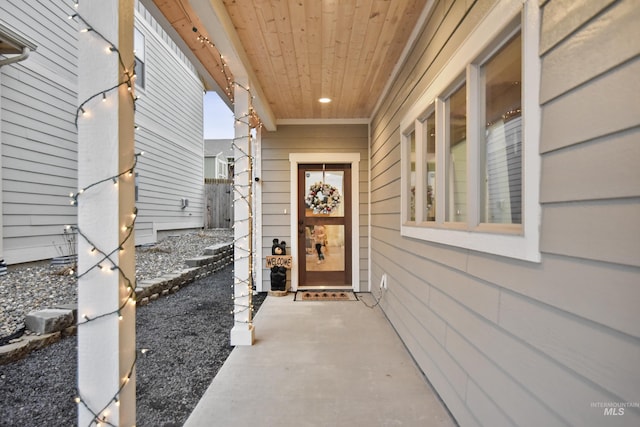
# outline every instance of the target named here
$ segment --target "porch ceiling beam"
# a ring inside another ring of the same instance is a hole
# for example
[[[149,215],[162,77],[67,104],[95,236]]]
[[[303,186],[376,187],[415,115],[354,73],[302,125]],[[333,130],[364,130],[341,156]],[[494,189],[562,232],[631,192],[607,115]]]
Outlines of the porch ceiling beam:
[[[261,87],[238,35],[224,5],[222,0],[191,0],[191,5],[214,43],[221,53],[234,76],[245,76],[249,82],[251,92],[254,97],[252,102],[254,110],[260,118],[265,128],[270,131],[276,131],[276,118]]]
[[[198,73],[206,90],[212,90],[219,94],[222,101],[233,111],[233,106],[226,94],[225,88],[221,86],[219,82],[213,77],[207,68],[180,34],[168,20],[153,0],[139,0],[142,4],[185,55],[194,66]]]

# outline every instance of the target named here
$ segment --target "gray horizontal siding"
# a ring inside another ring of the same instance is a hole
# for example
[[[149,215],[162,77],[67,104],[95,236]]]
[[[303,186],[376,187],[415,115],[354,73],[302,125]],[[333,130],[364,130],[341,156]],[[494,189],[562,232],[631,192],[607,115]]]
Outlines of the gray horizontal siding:
[[[638,41],[640,37],[640,28],[637,24],[640,20],[640,8],[635,0],[616,2],[614,6],[607,8],[590,20],[585,21],[574,33],[558,41],[554,48],[545,52],[542,58],[543,69],[541,89],[541,102],[545,103],[554,98],[564,94],[581,85],[589,82],[596,76],[603,74],[638,55]],[[548,24],[544,18],[556,11],[546,11],[543,16],[543,23]],[[566,69],[571,69],[572,73],[566,73]],[[581,17],[586,18],[590,14],[585,14]]]
[[[636,147],[640,138],[640,127],[629,130],[618,132],[612,135],[593,139],[577,147],[571,147],[554,151],[545,155],[541,176],[542,186],[545,190],[541,197],[541,201],[545,203],[636,197],[640,192],[640,153]],[[572,167],[567,169],[563,166],[570,163]],[[560,181],[563,185],[552,185]]]
[[[77,75],[77,41],[78,23],[67,18],[74,11],[71,3],[42,0],[27,1],[17,0],[5,0],[0,4],[1,18],[9,26],[20,32],[36,44],[37,50],[29,55],[29,61],[34,63],[46,69],[52,75],[69,82],[74,82]]]
[[[637,126],[638,111],[639,107],[637,99],[627,95],[640,92],[640,59],[636,58],[596,78],[588,85],[584,85],[577,90],[572,91],[546,104],[542,112],[542,120],[545,125],[541,130],[541,152],[545,153],[552,150],[565,147],[607,135]],[[566,111],[576,112],[566,117]],[[614,110],[616,114],[609,114]],[[608,119],[602,121],[603,116]]]
[[[3,255],[9,264],[49,258],[60,255],[53,242],[61,241],[64,225],[76,223],[76,209],[69,204],[69,193],[77,191],[77,133],[74,123],[77,104],[77,43],[78,23],[67,18],[73,11],[72,2],[32,1],[28,2],[9,0],[0,3],[0,21],[24,34],[38,46],[25,61],[0,69],[0,104],[2,169]],[[142,127],[136,137],[136,150],[147,152],[138,163],[139,215],[136,230],[137,244],[156,240],[155,230],[166,228],[191,228],[203,225],[203,191],[202,85],[195,73],[193,66],[138,2],[137,24],[146,35],[147,86],[137,104],[136,123]],[[189,207],[181,210],[180,201],[183,197],[189,199]]]
[[[640,375],[633,362],[640,357],[640,225],[640,189],[638,132],[640,125],[640,75],[637,38],[637,1],[555,1],[542,2],[543,26],[541,33],[542,82],[541,183],[542,222],[540,240],[543,254],[541,263],[528,263],[400,236],[400,119],[439,71],[450,55],[494,1],[437,2],[403,69],[371,122],[371,221],[372,285],[386,273],[389,287],[380,304],[417,362],[461,425],[497,426],[502,425],[634,425],[640,423],[640,410],[627,408],[623,418],[603,417],[603,408],[591,408],[591,402],[638,402]]]
[[[202,118],[203,98],[202,85],[193,70],[192,66],[169,39],[154,19],[138,3],[138,13],[136,17],[136,26],[145,36],[145,89],[137,88],[141,97],[136,110],[136,124],[140,126],[136,133],[136,150],[146,152],[139,160],[138,169],[139,198],[137,203],[140,213],[136,226],[136,243],[142,243],[155,240],[154,230],[171,227],[182,228],[202,227],[204,223],[204,147]],[[182,210],[180,201],[183,197],[189,200],[189,206]]]
[[[59,255],[55,242],[62,243],[62,235],[65,224],[75,223],[75,209],[69,205],[69,193],[76,190],[77,142],[73,121],[77,104],[76,89],[77,27],[66,18],[73,8],[61,2],[38,1],[28,2],[10,0],[0,3],[0,21],[23,34],[38,46],[25,61],[0,69],[0,108],[2,155],[2,168],[3,256],[8,263],[30,261]]]

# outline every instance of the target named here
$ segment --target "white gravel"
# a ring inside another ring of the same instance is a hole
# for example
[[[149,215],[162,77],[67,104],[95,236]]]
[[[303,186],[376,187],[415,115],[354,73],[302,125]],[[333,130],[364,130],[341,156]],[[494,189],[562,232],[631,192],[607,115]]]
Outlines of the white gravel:
[[[64,274],[62,267],[55,267],[47,263],[10,267],[6,276],[0,276],[0,300],[2,307],[0,314],[0,339],[17,332],[24,327],[24,318],[29,312],[52,307],[59,304],[73,303],[77,301],[77,279],[72,275]],[[184,268],[186,259],[201,255],[206,247],[233,240],[233,229],[213,229],[174,236],[170,236],[151,246],[136,247],[136,277],[138,281],[157,277]]]

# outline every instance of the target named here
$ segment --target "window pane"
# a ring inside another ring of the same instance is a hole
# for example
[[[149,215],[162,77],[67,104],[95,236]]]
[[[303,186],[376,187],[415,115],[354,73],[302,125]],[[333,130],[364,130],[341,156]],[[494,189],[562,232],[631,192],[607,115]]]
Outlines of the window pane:
[[[145,60],[145,38],[142,32],[135,28],[134,29],[134,49],[135,59],[134,72],[136,76],[136,83],[139,87],[144,88],[145,86],[145,66],[144,68]]]
[[[425,199],[426,203],[424,219],[427,221],[435,221],[436,203],[435,189],[436,181],[436,152],[435,154],[436,141],[435,110],[427,118],[425,122],[426,128],[425,143],[426,149],[425,151],[426,155],[425,159],[426,165],[426,183],[425,187],[426,195]]]
[[[409,221],[416,221],[416,145],[415,130],[408,135],[409,143],[409,157],[410,161],[409,182]]]
[[[305,202],[306,206],[305,213],[305,217],[324,217],[328,216],[335,217],[344,217],[344,194],[343,190],[344,184],[344,172],[331,170],[321,171],[306,171],[305,176],[305,185],[306,191]]]
[[[446,212],[446,221],[453,222],[466,222],[467,218],[467,159],[466,126],[466,83],[458,89],[446,100],[448,113],[448,127],[447,144],[449,160],[447,177],[449,181],[446,183],[448,200]]]
[[[144,62],[143,62],[137,57],[135,57],[135,60],[134,73],[136,77],[135,84],[144,89],[145,87],[145,71]]]
[[[482,185],[480,215],[480,221],[485,223],[522,224],[522,152],[521,61],[521,38],[519,33],[505,45],[481,67],[480,73],[484,90],[485,131],[481,149],[481,170],[484,175],[481,181]]]
[[[345,225],[319,225],[305,227],[306,240],[306,271],[344,271],[345,267]]]

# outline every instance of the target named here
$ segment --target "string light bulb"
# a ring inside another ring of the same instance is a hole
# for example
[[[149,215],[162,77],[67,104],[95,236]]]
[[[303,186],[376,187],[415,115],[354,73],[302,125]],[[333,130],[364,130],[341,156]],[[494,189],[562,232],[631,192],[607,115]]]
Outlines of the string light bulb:
[[[69,274],[73,274],[78,279],[97,268],[106,273],[117,272],[121,276],[119,286],[125,286],[129,290],[129,294],[119,307],[112,311],[103,313],[82,314],[78,326],[85,325],[99,319],[109,316],[116,316],[122,320],[122,310],[128,304],[136,305],[135,296],[135,279],[130,279],[111,257],[122,249],[127,241],[132,238],[138,209],[134,209],[131,225],[122,228],[130,232],[122,237],[117,247],[112,250],[104,250],[95,245],[83,231],[77,226],[72,226],[78,235],[86,241],[91,249],[90,252],[94,257],[99,256],[95,263],[83,272],[78,272],[71,269]],[[121,86],[127,85],[134,111],[136,98],[132,91],[132,80],[135,76],[130,75],[116,46],[88,23],[80,14],[76,13],[67,18],[80,22],[80,32],[90,32],[104,41],[107,45],[101,44],[98,48],[108,54],[117,53],[121,68],[126,72],[120,75],[118,83],[111,87],[98,91],[79,104],[76,110],[75,124],[78,129],[78,117],[92,114],[90,102],[100,100],[104,103],[110,91],[119,90]],[[71,205],[78,206],[78,201],[85,191],[111,180],[114,185],[118,185],[119,179],[122,175],[133,176],[139,154],[135,154],[133,161],[133,166],[112,177],[104,178],[85,187],[74,193],[69,194]],[[114,425],[107,419],[111,412],[105,409],[98,411],[92,409],[83,397],[79,389],[74,400],[77,404],[82,404],[92,414],[95,425]],[[119,397],[124,384],[114,392],[113,401],[117,407],[120,403]],[[133,374],[135,366],[135,359],[125,380],[125,385]],[[76,0],[74,7],[78,8],[78,1]],[[68,225],[65,230],[72,229]]]

